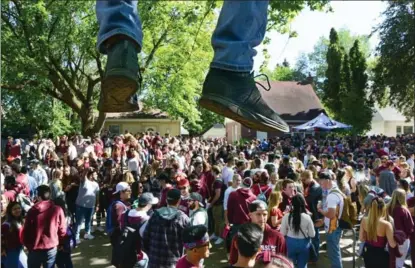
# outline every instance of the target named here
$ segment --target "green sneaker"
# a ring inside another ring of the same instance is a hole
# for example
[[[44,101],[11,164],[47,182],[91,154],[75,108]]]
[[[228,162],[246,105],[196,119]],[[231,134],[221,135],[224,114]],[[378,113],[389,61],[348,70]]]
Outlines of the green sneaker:
[[[142,78],[139,67],[138,60],[138,51],[136,46],[129,40],[122,40],[109,47],[107,53],[108,57],[106,67],[104,79],[101,83],[101,89],[102,91],[99,108],[103,112],[130,112],[140,110],[136,93],[142,82]]]
[[[272,108],[270,108],[262,98],[252,74],[234,72],[211,68],[204,82],[202,96],[199,102],[201,106],[213,112],[234,120],[251,129],[267,132],[276,131],[289,132],[289,127]]]

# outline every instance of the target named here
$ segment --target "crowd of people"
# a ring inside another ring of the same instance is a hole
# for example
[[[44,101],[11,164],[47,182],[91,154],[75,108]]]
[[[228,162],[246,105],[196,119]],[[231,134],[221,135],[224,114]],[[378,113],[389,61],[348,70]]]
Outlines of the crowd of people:
[[[359,223],[360,254],[367,268],[383,267],[402,268],[408,256],[415,263],[415,241],[414,218],[415,198],[413,194],[415,135],[392,137],[307,137],[295,136],[230,144],[224,139],[203,140],[192,137],[174,137],[152,133],[112,135],[105,130],[102,134],[86,139],[79,135],[34,139],[27,141],[10,137],[2,154],[1,193],[2,216],[1,237],[2,267],[72,267],[71,252],[76,245],[94,239],[93,228],[108,235],[112,248],[111,264],[117,267],[201,267],[208,262],[211,244],[222,245],[226,248],[230,267],[303,267],[318,263],[320,247],[324,245],[332,268],[343,268],[340,239]],[[322,230],[326,232],[324,244],[319,238]]]

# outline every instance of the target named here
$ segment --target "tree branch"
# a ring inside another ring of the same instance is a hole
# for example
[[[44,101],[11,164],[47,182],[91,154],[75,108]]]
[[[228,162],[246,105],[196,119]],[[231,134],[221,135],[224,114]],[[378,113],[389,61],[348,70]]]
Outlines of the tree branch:
[[[4,21],[11,31],[15,37],[19,38],[19,34],[18,36],[13,26],[5,15],[2,12],[1,17],[3,21]]]
[[[102,67],[102,63],[100,58],[100,54],[96,52],[94,53],[93,53],[97,66],[99,75],[101,80],[102,79],[104,78],[104,71]]]
[[[85,97],[79,89],[77,89],[74,83],[73,79],[71,79],[65,71],[54,58],[50,55],[49,56],[50,61],[55,68],[56,68],[57,72],[54,70],[50,69],[50,71],[54,72],[54,75],[57,75],[62,77],[64,81],[68,84],[68,88],[73,91],[77,98],[83,103],[87,102],[86,101]]]
[[[167,37],[168,29],[167,27],[161,36],[158,40],[154,45],[150,53],[149,54],[145,63],[144,66],[145,69],[148,68],[149,64],[150,64],[154,57],[155,53],[160,46],[162,42]]]
[[[32,57],[33,53],[33,48],[31,43],[30,40],[28,33],[27,26],[24,20],[22,19],[23,17],[21,13],[21,10],[18,4],[18,1],[14,0],[12,0],[16,8],[18,15],[18,20],[21,22],[24,35],[27,46],[30,53],[30,57]]]

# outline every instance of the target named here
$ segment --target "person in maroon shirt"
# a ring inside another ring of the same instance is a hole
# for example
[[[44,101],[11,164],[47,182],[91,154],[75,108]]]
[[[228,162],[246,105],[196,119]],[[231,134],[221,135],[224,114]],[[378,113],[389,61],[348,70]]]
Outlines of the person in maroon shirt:
[[[415,263],[415,231],[411,233],[410,239],[411,257],[412,264],[413,263]],[[411,214],[413,220],[415,223],[415,197],[412,197],[407,200],[407,202],[408,208]]]
[[[180,190],[181,194],[181,199],[178,208],[179,209],[184,212],[188,217],[189,215],[190,210],[189,208],[189,204],[188,202],[190,198],[190,191],[189,193],[190,186],[189,181],[185,178],[181,178],[181,179],[177,181],[177,188]]]
[[[268,215],[267,204],[260,200],[256,200],[249,204],[249,216],[252,223],[256,224],[260,227],[263,232],[263,237],[261,245],[261,250],[257,257],[275,254],[279,254],[286,255],[287,251],[285,240],[282,234],[277,231],[272,229],[267,223]],[[229,261],[230,264],[235,264],[238,259],[238,247],[236,246],[236,242],[237,236],[235,236],[232,241],[230,254]]]
[[[292,198],[296,193],[295,188],[295,184],[293,180],[289,179],[285,179],[282,184],[282,193],[283,201],[280,203],[278,208],[283,212],[290,208]]]
[[[11,166],[13,174],[15,177],[16,184],[20,184],[22,188],[23,189],[19,192],[24,194],[27,196],[31,195],[30,194],[30,190],[28,178],[26,174],[21,173],[21,166],[15,163],[14,162]]]
[[[27,214],[22,233],[22,240],[23,244],[28,250],[28,267],[40,267],[42,264],[46,267],[52,267],[55,262],[57,253],[57,246],[62,243],[65,238],[67,229],[65,216],[62,208],[54,204],[54,202],[50,199],[51,195],[51,191],[48,185],[42,185],[37,188],[38,198],[39,202],[32,206]]]
[[[200,268],[204,266],[202,264],[204,259],[209,257],[210,252],[209,247],[209,236],[207,232],[207,227],[203,225],[197,225],[193,226],[190,226],[183,230],[182,236],[184,247],[186,251],[186,255],[182,256],[178,261],[175,268]]]
[[[240,225],[250,221],[248,205],[255,200],[256,200],[256,196],[252,193],[251,189],[253,183],[251,178],[247,177],[242,181],[241,188],[233,192],[229,196],[227,206],[229,224],[231,224],[231,229],[226,239],[226,243],[228,252],[229,252],[233,236],[236,234]]]
[[[23,220],[22,209],[21,205],[17,202],[12,202],[7,206],[6,213],[6,221],[2,223],[1,228],[1,240],[2,262],[6,267],[26,267],[27,263],[27,257],[23,249],[23,246],[21,240],[21,236]]]
[[[171,179],[170,178],[168,174],[164,173],[163,173],[159,175],[158,179],[162,189],[160,195],[160,199],[159,208],[168,206],[167,205],[167,192],[171,189],[173,188]]]
[[[8,139],[8,140],[5,146],[5,158],[8,158],[10,155],[11,148],[13,145],[13,137],[9,136]]]
[[[272,192],[272,188],[269,185],[269,176],[267,172],[261,172],[259,178],[259,183],[254,185],[252,188],[252,192],[257,196],[261,193],[265,194],[266,200],[268,200],[271,192]]]

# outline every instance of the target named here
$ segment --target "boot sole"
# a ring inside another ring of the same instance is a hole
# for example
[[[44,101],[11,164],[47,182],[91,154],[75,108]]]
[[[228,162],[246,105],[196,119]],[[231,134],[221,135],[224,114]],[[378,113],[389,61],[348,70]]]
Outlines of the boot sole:
[[[129,102],[130,98],[136,93],[137,89],[137,81],[121,76],[111,76],[104,79],[101,83],[102,94],[103,98],[100,106],[100,110],[107,113],[120,112],[131,112],[140,110],[140,107],[138,105],[134,105]]]
[[[289,132],[289,128],[288,126],[269,119],[258,114],[255,114],[233,103],[228,103],[228,105],[224,105],[223,98],[219,99],[215,97],[209,96],[209,98],[202,96],[199,103],[202,107],[230,119],[234,120],[251,129],[266,132],[275,132],[273,131]]]

